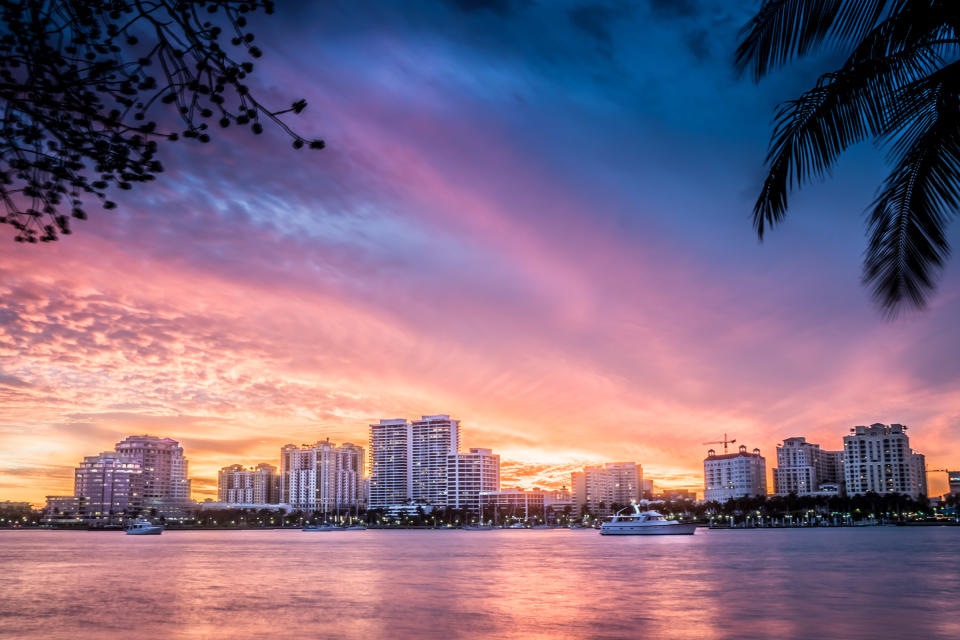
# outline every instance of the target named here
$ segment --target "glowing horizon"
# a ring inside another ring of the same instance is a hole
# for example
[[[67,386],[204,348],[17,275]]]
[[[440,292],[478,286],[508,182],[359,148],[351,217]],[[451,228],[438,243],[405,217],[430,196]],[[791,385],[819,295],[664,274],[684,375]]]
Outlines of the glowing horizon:
[[[772,108],[815,75],[815,63],[756,85],[735,78],[729,64],[735,34],[754,4],[651,2],[612,16],[575,4],[478,8],[467,2],[358,9],[283,8],[256,33],[267,56],[255,75],[279,105],[303,95],[311,105],[295,126],[328,142],[326,151],[298,155],[281,136],[250,137],[232,129],[202,148],[170,147],[162,159],[169,173],[119,200],[119,210],[96,212],[61,242],[39,247],[15,245],[4,228],[0,277],[0,499],[42,502],[45,495],[71,494],[74,466],[135,432],[174,437],[184,445],[196,498],[210,497],[219,467],[278,462],[280,445],[329,439],[367,445],[367,425],[382,418],[448,413],[463,422],[463,447],[488,447],[501,456],[505,485],[557,487],[583,464],[635,460],[658,487],[702,489],[703,445],[725,432],[766,457],[769,480],[777,443],[795,435],[834,450],[855,424],[901,423],[930,468],[960,468],[959,286],[957,260],[949,264],[930,309],[892,322],[880,317],[859,282],[863,211],[885,170],[875,150],[855,149],[828,182],[795,194],[789,219],[760,245],[750,230],[749,213],[761,173]],[[946,480],[931,474],[931,496],[945,491]]]

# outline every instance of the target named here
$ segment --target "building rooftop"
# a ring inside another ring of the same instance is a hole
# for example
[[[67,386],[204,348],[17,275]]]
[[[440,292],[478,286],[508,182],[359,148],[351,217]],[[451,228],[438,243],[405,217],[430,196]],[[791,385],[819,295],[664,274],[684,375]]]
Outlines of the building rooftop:
[[[752,452],[747,452],[746,445],[741,445],[737,453],[717,455],[713,449],[709,450],[707,458],[704,459],[704,462],[714,460],[723,460],[739,458],[743,457],[748,458],[762,458],[759,448],[755,448]]]

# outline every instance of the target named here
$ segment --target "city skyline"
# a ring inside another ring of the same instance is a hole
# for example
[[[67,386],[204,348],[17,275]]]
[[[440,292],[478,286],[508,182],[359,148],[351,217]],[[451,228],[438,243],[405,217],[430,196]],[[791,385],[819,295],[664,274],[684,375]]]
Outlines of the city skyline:
[[[807,59],[756,84],[734,74],[731,63],[737,31],[752,15],[754,4],[704,0],[615,6],[500,2],[311,7],[285,6],[256,29],[264,55],[251,78],[282,106],[302,96],[310,106],[294,123],[305,136],[327,140],[327,148],[305,156],[270,129],[258,138],[231,126],[204,146],[171,146],[160,153],[167,170],[156,182],[118,193],[116,211],[95,210],[61,242],[26,248],[5,235],[0,283],[0,495],[34,500],[62,491],[82,456],[129,432],[167,433],[189,445],[198,495],[211,495],[223,461],[256,464],[288,441],[314,442],[317,435],[360,442],[371,419],[454,410],[469,420],[476,442],[502,455],[504,478],[529,485],[554,483],[571,469],[608,460],[638,460],[667,486],[698,487],[703,443],[727,431],[769,453],[780,439],[800,433],[831,448],[850,425],[876,422],[915,425],[930,468],[952,468],[960,445],[960,333],[960,260],[948,263],[929,309],[890,321],[877,312],[860,282],[864,211],[887,170],[882,154],[864,144],[842,157],[831,180],[796,193],[785,225],[759,244],[749,225],[775,106],[814,82],[824,58]]]
[[[500,461],[501,456],[497,453],[499,485],[505,488],[540,489],[548,491],[555,491],[562,488],[572,492],[576,489],[576,476],[581,476],[592,468],[600,471],[614,469],[624,465],[635,465],[639,472],[638,483],[630,490],[639,491],[644,478],[654,481],[658,492],[676,490],[691,491],[705,499],[710,499],[704,491],[710,483],[704,477],[707,473],[703,462],[736,457],[736,447],[731,455],[721,454],[716,448],[706,449],[707,445],[715,448],[715,443],[698,444],[707,458],[702,461],[697,481],[689,486],[666,482],[657,476],[641,471],[641,466],[657,468],[656,462],[649,464],[643,461],[615,462],[608,460],[595,460],[580,464],[572,464],[556,471],[551,482],[526,480],[509,474],[503,475],[501,466],[505,461],[507,469],[511,469],[511,460]],[[212,479],[191,473],[187,478],[187,490],[190,498],[199,501],[221,501],[223,472],[230,470],[252,472],[263,467],[272,467],[280,483],[276,490],[279,499],[284,493],[281,471],[284,466],[292,464],[290,460],[285,460],[286,455],[309,452],[317,448],[329,449],[330,454],[346,449],[356,449],[360,451],[359,459],[364,460],[366,456],[370,456],[362,465],[364,482],[369,482],[372,472],[373,457],[371,448],[367,448],[367,441],[361,447],[344,440],[339,446],[327,435],[314,442],[295,445],[288,442],[281,446],[279,452],[252,460],[239,461],[234,458],[227,462],[218,458],[220,466]],[[430,425],[433,420],[453,424],[453,442],[461,440],[460,420],[447,414],[423,415],[420,420],[394,419],[381,419],[379,423],[369,423],[371,443],[373,430],[379,427],[401,427],[410,434],[413,423]],[[806,436],[783,436],[768,455],[774,455],[773,461],[764,467],[762,495],[784,495],[776,490],[777,483],[776,476],[778,465],[777,461],[784,450],[780,448],[807,440]],[[74,470],[90,460],[98,459],[97,455],[85,455],[78,463],[70,468],[70,481],[56,491],[46,493],[38,499],[20,498],[0,493],[1,500],[21,500],[41,505],[48,496],[64,496],[75,483]],[[939,472],[944,471],[927,465],[926,482],[929,488],[928,496],[936,496],[950,492],[953,488],[945,476],[941,477]],[[119,435],[125,442],[117,444],[126,446],[127,441],[143,438],[164,440],[174,444],[179,443],[180,450],[187,452],[189,448],[182,439],[152,434]],[[841,444],[841,451],[824,450],[825,454],[841,454],[846,442],[853,434],[885,425],[874,424],[869,427],[865,425],[853,426],[838,436]],[[407,494],[398,502],[390,500],[386,503],[400,504],[410,500],[418,501],[427,496],[416,494],[411,483],[406,489]],[[477,452],[486,452],[489,456],[492,450],[471,446],[456,445],[461,449],[460,456],[468,456]],[[745,454],[745,445],[740,445],[740,455],[754,456],[763,455],[759,447],[753,449],[753,453]],[[908,425],[893,424],[895,429],[910,430]],[[920,468],[924,467],[924,455],[916,453],[920,460]],[[409,468],[406,472],[408,478],[400,483],[413,481]],[[819,444],[807,443],[803,445],[819,448]],[[525,461],[513,461],[515,465],[523,465]],[[287,498],[280,502],[291,502]],[[443,448],[449,448],[447,443]]]

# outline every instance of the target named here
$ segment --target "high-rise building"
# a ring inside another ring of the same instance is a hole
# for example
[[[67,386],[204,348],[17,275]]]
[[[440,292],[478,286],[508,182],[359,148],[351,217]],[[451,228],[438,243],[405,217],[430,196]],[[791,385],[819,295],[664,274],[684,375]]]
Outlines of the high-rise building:
[[[289,444],[281,447],[280,462],[279,489],[279,503],[290,504],[290,495],[288,477],[289,479],[289,470],[293,468],[294,463],[293,460],[299,448],[295,445]]]
[[[575,510],[578,515],[584,515],[584,509],[591,514],[602,516],[613,514],[614,507],[620,508],[628,505],[642,498],[642,466],[634,462],[619,462],[615,463],[607,463],[602,466],[587,466],[581,472],[572,472],[571,481]]]
[[[274,504],[279,502],[279,477],[275,466],[264,463],[260,463],[257,467],[248,469],[238,464],[231,465],[220,470],[218,476],[218,499],[220,503],[233,504]]]
[[[366,507],[367,499],[367,492],[365,475],[365,456],[363,447],[349,443],[345,443],[336,449],[336,491],[338,504],[359,509]]]
[[[642,498],[642,466],[634,462],[617,462],[615,463],[606,463],[603,468],[610,477],[613,485],[613,503],[625,506]]]
[[[362,447],[347,443],[339,447],[327,440],[311,445],[285,445],[281,450],[281,473],[283,489],[287,502],[295,508],[309,513],[318,512],[329,514],[361,508],[364,502],[363,481],[364,456]]]
[[[905,425],[897,424],[887,425],[876,423],[869,426],[857,426],[851,430],[851,434],[844,437],[844,455],[843,462],[847,495],[857,495],[869,492],[882,493],[900,493],[916,498],[927,493],[924,456],[911,451]]]
[[[371,464],[371,474],[369,480],[369,508],[376,509],[405,504],[412,496],[411,449],[412,443],[411,425],[406,419],[388,419],[370,425],[369,441]]]
[[[448,502],[447,495],[448,485],[447,480],[448,456],[459,452],[460,437],[459,430],[459,420],[451,419],[449,415],[431,415],[411,422],[410,427],[411,440],[410,455],[411,482],[412,492],[411,497],[414,501],[436,506],[445,506]]]
[[[404,419],[383,420],[370,426],[371,475],[369,504],[370,508],[383,508],[412,501],[435,506],[445,506],[447,502],[448,483],[447,479],[448,456],[459,452],[460,437],[458,420],[451,419],[449,415],[432,415],[410,422]]]
[[[139,463],[143,474],[143,501],[145,507],[157,506],[163,512],[167,506],[182,507],[190,502],[191,485],[187,475],[188,464],[179,442],[173,439],[145,435],[141,436],[130,436],[116,445],[116,452]]]
[[[755,448],[752,453],[748,453],[746,446],[740,446],[738,453],[718,455],[711,449],[704,460],[705,500],[723,502],[732,498],[766,496],[766,476],[765,459],[760,455],[760,450]]]
[[[74,496],[79,499],[78,503],[83,505],[82,515],[85,521],[95,523],[119,523],[126,517],[137,515],[143,506],[144,484],[144,472],[140,461],[115,452],[104,452],[95,456],[87,456],[75,471],[75,487]]]
[[[821,492],[822,487],[826,492],[824,485],[838,485],[842,487],[843,481],[842,461],[843,451],[830,451],[821,449],[818,444],[808,443],[804,437],[792,437],[784,440],[783,444],[777,446],[777,468],[773,469],[774,491],[775,495],[786,495],[792,493],[799,495],[809,495]]]
[[[495,492],[500,490],[500,458],[489,449],[471,448],[469,453],[452,453],[447,456],[447,506],[474,511],[479,511],[479,496],[481,492]]]

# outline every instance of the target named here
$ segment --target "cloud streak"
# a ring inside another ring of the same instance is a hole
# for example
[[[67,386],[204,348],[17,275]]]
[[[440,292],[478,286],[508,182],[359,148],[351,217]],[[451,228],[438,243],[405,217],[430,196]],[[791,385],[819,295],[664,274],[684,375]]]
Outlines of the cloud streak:
[[[290,89],[310,102],[304,133],[327,138],[329,150],[306,156],[289,151],[281,139],[230,134],[194,154],[187,146],[167,150],[165,179],[129,195],[116,213],[98,215],[54,247],[8,247],[0,274],[0,483],[8,497],[34,500],[70,489],[70,475],[56,473],[136,432],[182,438],[199,495],[208,495],[221,465],[277,460],[280,445],[325,439],[365,443],[367,424],[387,416],[452,413],[464,420],[464,446],[492,446],[503,457],[505,482],[524,486],[569,484],[569,471],[586,463],[636,459],[659,484],[694,488],[699,482],[704,442],[725,431],[764,451],[772,468],[775,442],[799,434],[835,449],[849,426],[877,421],[910,423],[913,443],[935,467],[947,466],[960,443],[958,341],[953,320],[960,312],[960,289],[952,266],[929,313],[887,324],[872,310],[858,284],[859,218],[878,164],[869,158],[838,167],[837,181],[805,192],[786,228],[759,247],[748,229],[749,196],[762,159],[769,111],[794,79],[774,78],[760,88],[733,81],[726,56],[746,7],[705,1],[680,3],[422,3],[400,10],[388,2],[366,11],[295,8],[264,30],[263,87],[282,103]],[[42,470],[35,478],[2,471],[35,467]]]

